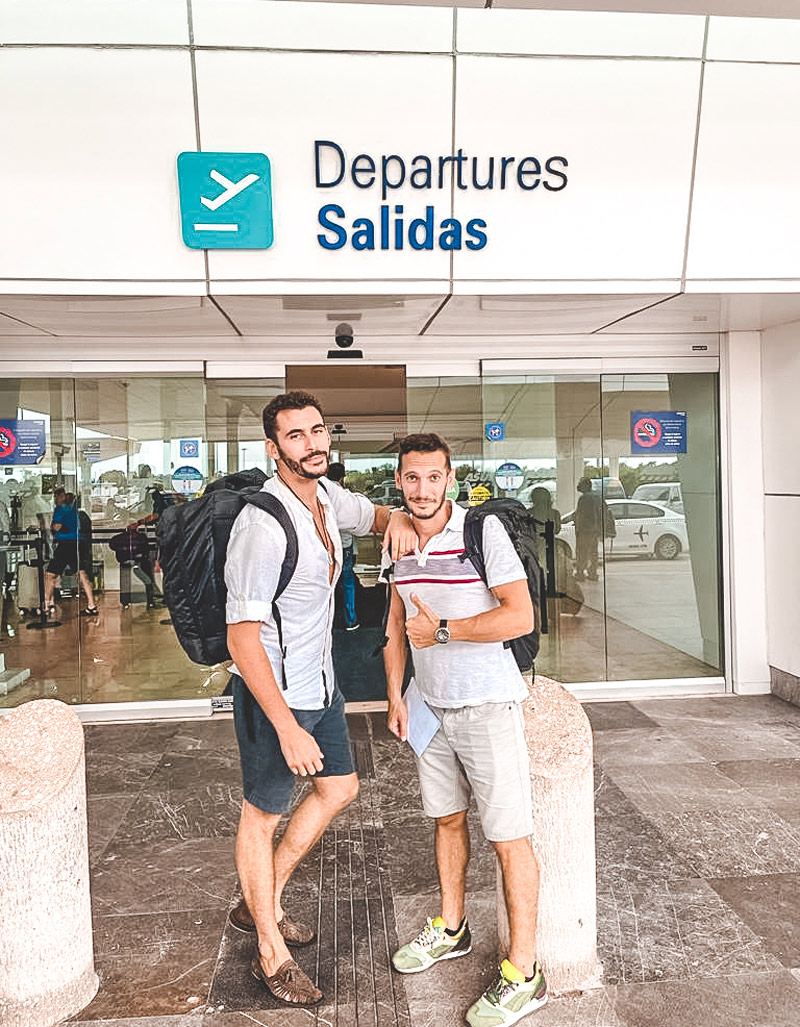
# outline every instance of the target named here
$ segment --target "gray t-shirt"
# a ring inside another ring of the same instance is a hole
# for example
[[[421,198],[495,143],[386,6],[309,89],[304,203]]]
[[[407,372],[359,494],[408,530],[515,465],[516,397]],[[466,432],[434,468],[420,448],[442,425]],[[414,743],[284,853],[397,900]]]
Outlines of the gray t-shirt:
[[[489,588],[526,579],[525,571],[502,524],[492,515],[484,520],[483,546],[488,582],[488,588],[470,561],[461,559],[465,549],[463,531],[466,511],[452,502],[450,517],[443,531],[429,540],[422,550],[396,561],[394,582],[410,619],[418,611],[409,598],[413,592],[441,618],[455,620],[480,614],[499,606]],[[445,708],[458,708],[490,702],[520,701],[527,696],[527,687],[511,650],[500,643],[453,641],[413,651],[414,675],[421,695],[430,705]]]

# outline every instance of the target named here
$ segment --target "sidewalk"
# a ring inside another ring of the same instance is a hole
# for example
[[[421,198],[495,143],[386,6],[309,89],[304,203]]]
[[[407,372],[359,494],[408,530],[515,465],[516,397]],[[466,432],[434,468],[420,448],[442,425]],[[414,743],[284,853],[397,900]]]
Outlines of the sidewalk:
[[[238,762],[231,720],[87,727],[87,761],[96,961],[102,984],[96,1000],[75,1019],[87,1027],[301,1027],[317,1023],[334,1027],[446,1027],[463,1023],[463,1013],[494,974],[494,859],[474,821],[468,907],[475,945],[470,956],[406,978],[390,972],[389,954],[437,911],[431,825],[421,812],[410,751],[387,734],[380,714],[349,717],[362,787],[359,800],[334,823],[294,878],[286,904],[292,915],[317,923],[319,943],[300,952],[299,963],[317,979],[327,998],[315,1011],[281,1008],[248,973],[251,939],[227,926],[227,911],[238,897],[232,850],[240,802]],[[590,704],[586,708],[595,730],[599,940],[606,984],[599,991],[555,1000],[522,1023],[546,1027],[797,1027],[800,1022],[800,710],[770,696]]]

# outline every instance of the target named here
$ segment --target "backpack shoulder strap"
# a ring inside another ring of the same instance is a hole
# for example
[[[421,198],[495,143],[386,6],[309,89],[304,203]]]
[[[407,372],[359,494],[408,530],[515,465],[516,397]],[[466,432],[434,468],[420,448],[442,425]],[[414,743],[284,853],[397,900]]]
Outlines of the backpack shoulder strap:
[[[246,502],[271,515],[280,525],[286,536],[286,550],[273,600],[273,604],[282,595],[289,583],[296,569],[298,558],[298,542],[296,530],[289,514],[282,502],[269,492],[257,491],[244,496]]]
[[[464,523],[464,540],[465,550],[462,559],[470,559],[482,579],[486,584],[486,569],[483,548],[483,525],[484,517],[479,513],[480,507],[475,507],[468,510]]]
[[[297,566],[299,549],[296,530],[289,514],[284,505],[274,495],[259,490],[245,495],[245,501],[271,515],[281,526],[286,536],[286,550],[272,602],[272,611],[278,636],[278,642],[282,657],[282,686],[285,691],[287,687],[285,669],[286,647],[283,640],[282,620],[277,601],[289,584]]]

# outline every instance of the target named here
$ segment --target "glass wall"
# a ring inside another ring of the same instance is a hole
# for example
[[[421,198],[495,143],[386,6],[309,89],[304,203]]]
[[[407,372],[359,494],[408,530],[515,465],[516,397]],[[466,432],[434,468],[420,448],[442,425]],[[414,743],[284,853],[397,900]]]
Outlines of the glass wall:
[[[340,380],[327,368],[287,368],[287,381],[320,392],[332,430],[333,456],[348,467],[347,485],[378,503],[397,503],[393,480],[397,439],[408,432],[437,431],[453,449],[460,505],[474,505],[491,496],[514,496],[553,528],[552,546],[541,543],[542,564],[550,564],[549,633],[543,636],[537,669],[567,683],[716,677],[722,674],[718,388],[715,374],[558,375],[506,374],[406,378],[404,365],[339,369]],[[272,474],[264,447],[261,410],[284,386],[284,379],[204,381],[200,376],[131,377],[126,379],[19,379],[0,381],[0,583],[3,597],[0,630],[0,705],[13,705],[34,697],[55,697],[74,704],[211,697],[223,691],[226,672],[196,666],[182,653],[163,605],[154,531],[161,509],[198,495],[210,479],[254,465]],[[380,669],[372,656],[384,605],[376,585],[380,553],[376,539],[358,540],[355,561],[363,638],[337,621],[336,654],[352,671],[354,698],[383,698]],[[53,523],[59,485],[71,496],[80,538],[61,538]]]
[[[541,522],[551,520],[553,527],[548,634],[543,637],[537,670],[566,682],[582,682],[717,677],[723,673],[721,635],[721,583],[719,529],[719,434],[716,374],[561,376],[491,375],[482,382],[485,423],[500,425],[497,439],[484,441],[485,486],[492,494],[518,497]],[[543,539],[541,558],[548,561]]]

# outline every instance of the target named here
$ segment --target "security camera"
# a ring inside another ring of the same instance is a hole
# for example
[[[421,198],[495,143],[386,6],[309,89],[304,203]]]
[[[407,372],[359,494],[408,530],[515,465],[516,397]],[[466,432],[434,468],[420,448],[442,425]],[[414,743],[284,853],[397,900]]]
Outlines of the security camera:
[[[353,345],[354,337],[352,326],[346,323],[340,323],[335,329],[335,342],[338,347],[342,349],[347,349]]]
[[[329,349],[327,355],[329,359],[338,358],[363,358],[363,352],[359,349],[352,349],[354,338],[353,327],[347,323],[341,323],[336,326],[334,333],[335,342],[337,349]]]

